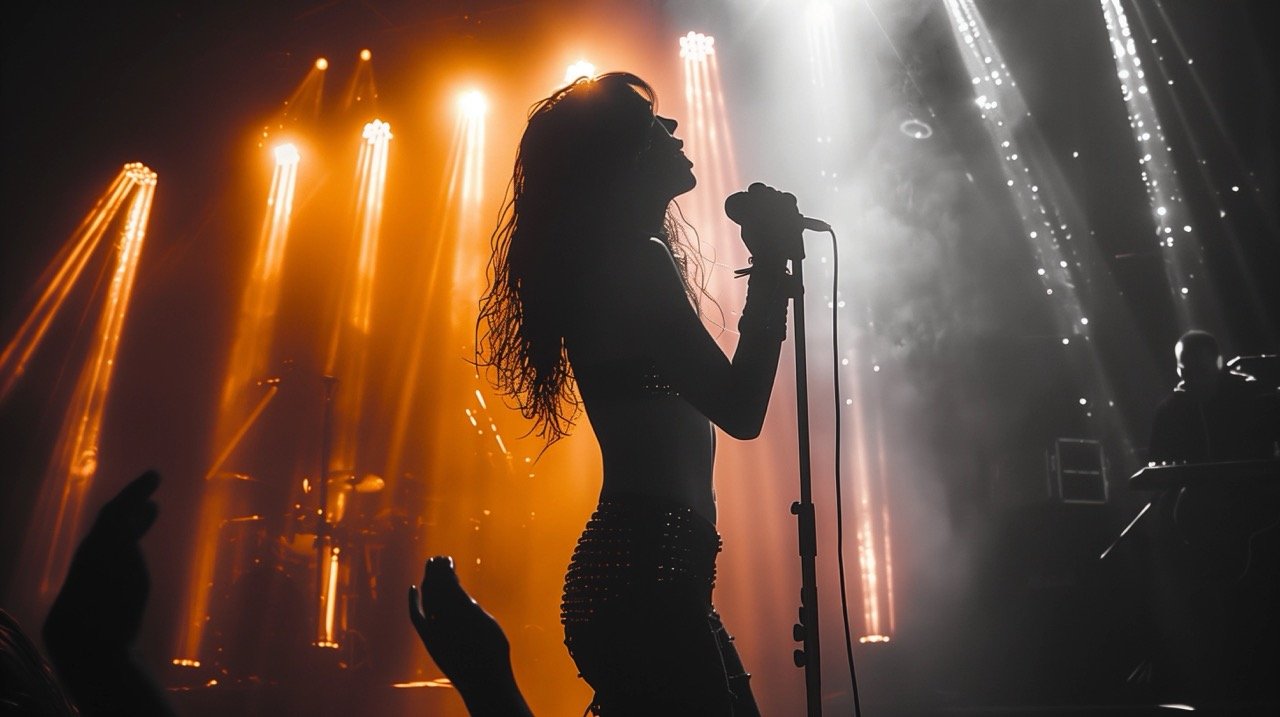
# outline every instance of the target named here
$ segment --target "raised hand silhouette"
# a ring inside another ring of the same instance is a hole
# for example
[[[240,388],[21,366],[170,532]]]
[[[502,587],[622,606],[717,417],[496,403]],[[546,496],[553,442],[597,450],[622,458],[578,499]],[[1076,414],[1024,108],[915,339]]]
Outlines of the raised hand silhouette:
[[[149,574],[138,542],[155,521],[159,510],[151,498],[160,483],[159,475],[151,470],[131,482],[100,510],[94,524],[74,554],[64,583],[45,622],[42,634],[53,664],[84,715],[168,715],[172,713],[164,698],[135,660],[131,649],[139,631],[150,588]]]
[[[426,562],[421,587],[411,586],[408,593],[410,618],[429,654],[458,690],[472,715],[478,717],[532,715],[516,683],[510,660],[509,642],[498,622],[469,596],[461,586],[450,556],[436,556]]]

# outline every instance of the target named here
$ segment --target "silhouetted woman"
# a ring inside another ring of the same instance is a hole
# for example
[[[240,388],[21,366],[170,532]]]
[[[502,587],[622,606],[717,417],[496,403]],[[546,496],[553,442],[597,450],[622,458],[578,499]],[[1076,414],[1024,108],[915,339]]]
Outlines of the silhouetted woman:
[[[674,121],[654,114],[652,88],[634,74],[612,73],[574,82],[534,106],[517,152],[510,200],[494,238],[491,286],[481,305],[481,352],[497,386],[517,403],[549,443],[566,435],[580,407],[585,407],[603,456],[603,483],[598,506],[580,539],[566,577],[562,607],[566,644],[584,679],[595,689],[594,710],[601,715],[757,715],[745,671],[710,601],[719,547],[712,477],[716,425],[739,440],[759,435],[785,335],[785,263],[782,237],[800,237],[794,197],[756,184],[750,191],[762,223],[743,233],[753,259],[737,349],[729,361],[705,329],[697,311],[696,265],[669,210],[672,200],[696,186],[691,162],[684,156]]]

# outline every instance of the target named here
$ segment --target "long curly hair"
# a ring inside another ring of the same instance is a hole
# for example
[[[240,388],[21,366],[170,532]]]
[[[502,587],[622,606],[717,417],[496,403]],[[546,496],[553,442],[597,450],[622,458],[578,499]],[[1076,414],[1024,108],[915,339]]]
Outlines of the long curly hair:
[[[489,287],[481,302],[477,323],[477,364],[485,368],[488,380],[535,425],[531,428],[549,445],[568,434],[582,408],[565,345],[565,320],[573,306],[576,278],[592,270],[594,260],[612,236],[653,229],[626,225],[629,220],[616,212],[619,179],[647,150],[656,97],[651,85],[633,74],[617,72],[576,80],[533,105],[517,153],[506,200],[491,238],[492,252],[488,269]],[[698,253],[685,236],[682,218],[673,210],[674,202],[667,209],[661,238],[672,252],[690,301],[697,307],[703,288]]]

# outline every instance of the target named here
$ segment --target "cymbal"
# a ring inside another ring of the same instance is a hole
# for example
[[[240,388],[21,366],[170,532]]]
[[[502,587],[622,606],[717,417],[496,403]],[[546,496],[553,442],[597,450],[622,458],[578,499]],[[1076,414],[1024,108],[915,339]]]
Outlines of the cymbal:
[[[227,471],[223,471],[214,474],[211,478],[214,480],[252,482],[262,482],[256,479],[249,475],[245,474]]]
[[[381,491],[385,486],[385,480],[377,475],[371,473],[357,479],[354,473],[347,471],[333,471],[330,475],[329,482],[331,489],[348,490],[353,490],[358,493],[373,493]]]
[[[381,491],[385,486],[385,482],[383,478],[374,474],[367,474],[355,484],[355,491],[358,493],[373,493]]]

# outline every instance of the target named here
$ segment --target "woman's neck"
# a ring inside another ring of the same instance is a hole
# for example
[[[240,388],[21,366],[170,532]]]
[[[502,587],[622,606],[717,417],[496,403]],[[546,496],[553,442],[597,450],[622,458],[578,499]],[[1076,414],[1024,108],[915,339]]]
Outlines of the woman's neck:
[[[669,201],[662,201],[641,199],[634,193],[624,193],[620,196],[626,197],[614,211],[609,213],[618,219],[617,227],[626,227],[629,233],[642,233],[648,237],[666,237],[665,223]]]

